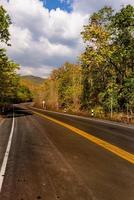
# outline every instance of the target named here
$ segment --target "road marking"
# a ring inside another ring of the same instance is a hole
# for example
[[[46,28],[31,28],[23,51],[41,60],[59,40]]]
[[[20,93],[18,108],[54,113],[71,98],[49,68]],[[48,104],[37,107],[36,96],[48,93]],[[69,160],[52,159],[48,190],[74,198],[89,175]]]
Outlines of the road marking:
[[[37,107],[32,107],[32,109],[43,111],[44,111],[48,113],[54,113],[60,115],[69,116],[74,118],[83,119],[90,121],[92,121],[105,124],[110,124],[110,125],[122,127],[128,129],[133,129],[134,131],[134,125],[130,124],[124,124],[120,122],[105,120],[97,118],[96,119],[94,118],[81,116],[77,115],[64,113],[60,112],[47,110],[36,108]]]
[[[132,154],[116,146],[94,136],[93,135],[79,129],[70,125],[55,119],[51,117],[49,117],[43,114],[39,113],[35,111],[32,112],[42,117],[52,121],[72,131],[83,137],[96,144],[111,152],[120,157],[124,159],[133,164],[134,164],[134,154]]]
[[[0,192],[1,192],[4,179],[6,169],[9,155],[11,147],[12,140],[14,131],[14,123],[15,125],[14,112],[13,115],[12,126],[11,130],[7,146],[3,161],[0,171]]]

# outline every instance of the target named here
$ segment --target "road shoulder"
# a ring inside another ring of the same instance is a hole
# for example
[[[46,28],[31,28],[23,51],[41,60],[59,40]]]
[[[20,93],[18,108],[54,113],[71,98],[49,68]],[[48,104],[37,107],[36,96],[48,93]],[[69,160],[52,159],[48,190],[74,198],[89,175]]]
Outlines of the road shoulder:
[[[50,113],[54,113],[59,115],[63,115],[76,118],[83,119],[91,121],[100,122],[98,123],[108,124],[116,126],[121,126],[119,127],[134,129],[134,125],[130,124],[126,124],[121,122],[117,122],[108,120],[99,119],[97,118],[85,117],[77,115],[65,113],[54,111],[46,110],[34,107],[30,107],[28,108],[42,111]]]

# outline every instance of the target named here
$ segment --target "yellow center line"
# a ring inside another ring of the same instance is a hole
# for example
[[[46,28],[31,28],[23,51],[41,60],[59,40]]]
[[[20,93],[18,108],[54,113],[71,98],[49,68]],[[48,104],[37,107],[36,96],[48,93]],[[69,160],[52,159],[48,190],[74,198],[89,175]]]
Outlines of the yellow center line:
[[[60,125],[76,133],[81,136],[98,145],[109,151],[122,158],[133,164],[134,164],[134,154],[132,154],[112,144],[110,144],[110,143],[96,137],[88,133],[77,128],[65,123],[55,119],[51,117],[49,117],[43,114],[39,113],[35,111],[32,112],[42,117],[52,121],[52,122],[56,122],[55,123]]]

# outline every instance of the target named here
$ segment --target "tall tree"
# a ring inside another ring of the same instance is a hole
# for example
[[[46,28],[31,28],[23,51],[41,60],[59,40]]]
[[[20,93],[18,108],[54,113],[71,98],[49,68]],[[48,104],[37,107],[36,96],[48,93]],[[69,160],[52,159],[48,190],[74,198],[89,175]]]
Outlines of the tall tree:
[[[112,38],[112,45],[114,46],[114,50],[112,54],[109,59],[111,64],[112,64],[115,69],[117,73],[117,81],[119,84],[123,84],[123,80],[132,72],[134,72],[134,7],[130,5],[127,6],[123,8],[113,16],[111,20]]]
[[[9,59],[7,55],[6,54],[6,50],[2,48],[0,48],[0,102],[4,103],[6,102],[10,102],[15,98],[16,94],[16,90],[18,83],[18,78],[16,74],[16,70],[18,69],[18,65]],[[10,34],[9,31],[9,27],[11,23],[11,22],[10,18],[5,9],[1,6],[0,7],[0,44],[4,43],[8,45],[9,45]]]
[[[111,33],[109,27],[113,11],[110,7],[104,7],[104,8],[99,11],[99,12],[95,13],[90,17],[88,25],[84,26],[84,31],[81,33],[84,41],[86,44],[86,48],[84,53],[80,56],[83,72],[83,90],[82,103],[85,108],[89,108],[95,106],[98,102],[98,95],[102,89],[103,91],[108,83],[108,79],[111,75],[111,71],[107,68],[109,67],[109,63],[107,57],[110,56],[113,50],[109,44],[110,38]]]
[[[0,41],[3,42],[8,43],[8,42],[10,38],[9,27],[11,23],[11,22],[10,18],[5,9],[1,6],[0,7]]]
[[[84,30],[82,34],[86,47],[85,52],[80,56],[83,72],[84,78],[83,93],[82,104],[85,104],[85,100],[87,103],[86,108],[101,104],[104,109],[108,110],[109,104],[110,101],[115,110],[123,108],[126,109],[126,105],[127,99],[122,91],[124,91],[126,84],[126,78],[130,79],[130,74],[133,78],[134,64],[134,6],[128,5],[120,10],[118,13],[114,13],[111,7],[105,7],[90,17],[88,25],[84,26]],[[109,100],[113,98],[113,101]],[[122,93],[122,95],[118,94]]]

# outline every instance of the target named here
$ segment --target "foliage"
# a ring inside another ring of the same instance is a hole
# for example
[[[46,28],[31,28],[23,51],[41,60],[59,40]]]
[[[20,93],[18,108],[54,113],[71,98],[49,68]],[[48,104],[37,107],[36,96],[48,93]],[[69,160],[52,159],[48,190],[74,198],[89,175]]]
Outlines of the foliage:
[[[28,102],[32,101],[33,97],[31,92],[28,87],[24,86],[25,85],[20,85],[17,91],[16,102],[19,103],[24,102]]]
[[[111,80],[108,84],[105,91],[99,93],[99,99],[100,105],[102,105],[104,110],[108,112],[110,112],[111,108],[112,105],[112,108],[114,111],[118,111],[119,106],[118,102],[118,98],[119,90],[118,86],[115,81]]]
[[[81,34],[85,43],[85,51],[80,55],[79,64],[72,64],[67,62],[58,69],[53,71],[48,79],[45,80],[43,85],[34,93],[38,94],[35,99],[41,105],[43,100],[45,101],[45,105],[47,108],[58,109],[63,109],[75,111],[85,110],[91,113],[92,108],[96,114],[101,116],[105,113],[109,113],[112,109],[113,112],[126,111],[134,112],[134,6],[128,5],[117,12],[113,11],[111,7],[105,7],[92,15],[89,19],[89,23],[84,28]]]
[[[16,70],[18,69],[18,65],[9,59],[6,54],[6,50],[2,48],[0,48],[0,92],[0,102],[3,103],[8,102],[12,102],[16,95],[16,91],[18,83],[18,78],[16,74]],[[10,17],[9,16],[6,11],[1,5],[0,8],[0,42],[9,45],[8,43],[10,38],[9,27],[11,23]]]
[[[110,111],[111,107],[115,111],[126,110],[128,104],[129,104],[129,108],[132,112],[133,108],[134,96],[133,97],[134,90],[133,86],[134,70],[134,7],[130,5],[122,8],[118,13],[114,13],[111,7],[105,7],[90,17],[88,25],[84,26],[84,29],[82,33],[83,38],[86,45],[85,51],[80,57],[82,67],[83,79],[83,83],[82,104],[85,109],[90,109],[94,107],[99,105],[103,107],[104,111]]]
[[[10,60],[6,54],[6,50],[2,48],[0,48],[0,102],[3,106],[3,104],[23,101],[28,101],[32,99],[32,97],[30,91],[25,87],[20,85],[19,81],[19,77],[16,73],[19,67],[18,66],[14,61]],[[0,7],[0,44],[4,43],[5,44],[9,46],[10,46],[9,42],[10,38],[9,27],[11,23],[11,22],[10,18],[5,9],[1,6]]]
[[[43,85],[41,87],[42,89],[40,90],[39,88],[38,96],[40,99],[36,96],[35,101],[36,102],[38,101],[40,104],[41,105],[43,100],[45,101],[46,105],[47,108],[56,109],[80,110],[78,109],[81,107],[80,102],[82,87],[82,79],[81,68],[79,65],[66,62],[63,66],[58,69],[54,70],[48,79],[45,80]]]
[[[32,76],[32,80],[21,79],[21,83],[19,85],[19,80],[16,74],[16,70],[18,67],[14,62],[9,60],[4,49],[0,49],[0,87],[1,91],[0,102],[11,101],[11,99],[19,99],[16,101],[30,101],[33,97],[36,104],[41,105],[44,100],[46,106],[44,107],[54,109],[63,109],[75,111],[85,110],[91,112],[92,108],[99,115],[110,112],[112,108],[113,112],[126,111],[134,112],[134,6],[128,5],[117,12],[113,11],[111,7],[105,7],[90,16],[88,24],[84,26],[84,28],[81,34],[85,43],[85,51],[80,55],[79,64],[74,64],[67,62],[62,66],[52,72],[48,79],[45,80],[39,84],[35,84]],[[8,44],[10,36],[9,30],[9,26],[11,23],[10,19],[4,8],[0,7],[0,41]]]
[[[8,42],[10,38],[9,27],[11,23],[11,22],[10,18],[5,9],[1,6],[0,7],[0,41],[3,42],[7,43]]]
[[[59,103],[60,107],[63,108],[69,109],[74,108],[74,109],[78,106],[79,108],[80,101],[79,101],[81,94],[81,71],[80,66],[69,63],[65,63],[57,72],[58,89]]]
[[[30,93],[30,97],[33,101],[34,98],[34,102],[37,104],[41,104],[43,100],[44,96],[43,98],[44,94],[44,90],[42,86],[44,79],[38,78],[40,77],[26,76],[20,76],[20,86],[24,86],[25,87],[29,89],[27,90],[29,90],[31,94]]]
[[[134,73],[132,74],[128,77],[124,79],[124,83],[121,89],[121,91],[119,97],[120,102],[121,100],[122,106],[123,107],[129,107],[130,111],[132,112],[134,109]]]
[[[16,92],[18,85],[18,81],[19,81],[17,76],[16,74],[16,70],[18,67],[18,65],[13,62],[14,61],[9,60],[5,53],[6,52],[0,49],[0,89],[1,93],[0,98],[0,102],[9,102],[11,101],[15,98]]]

